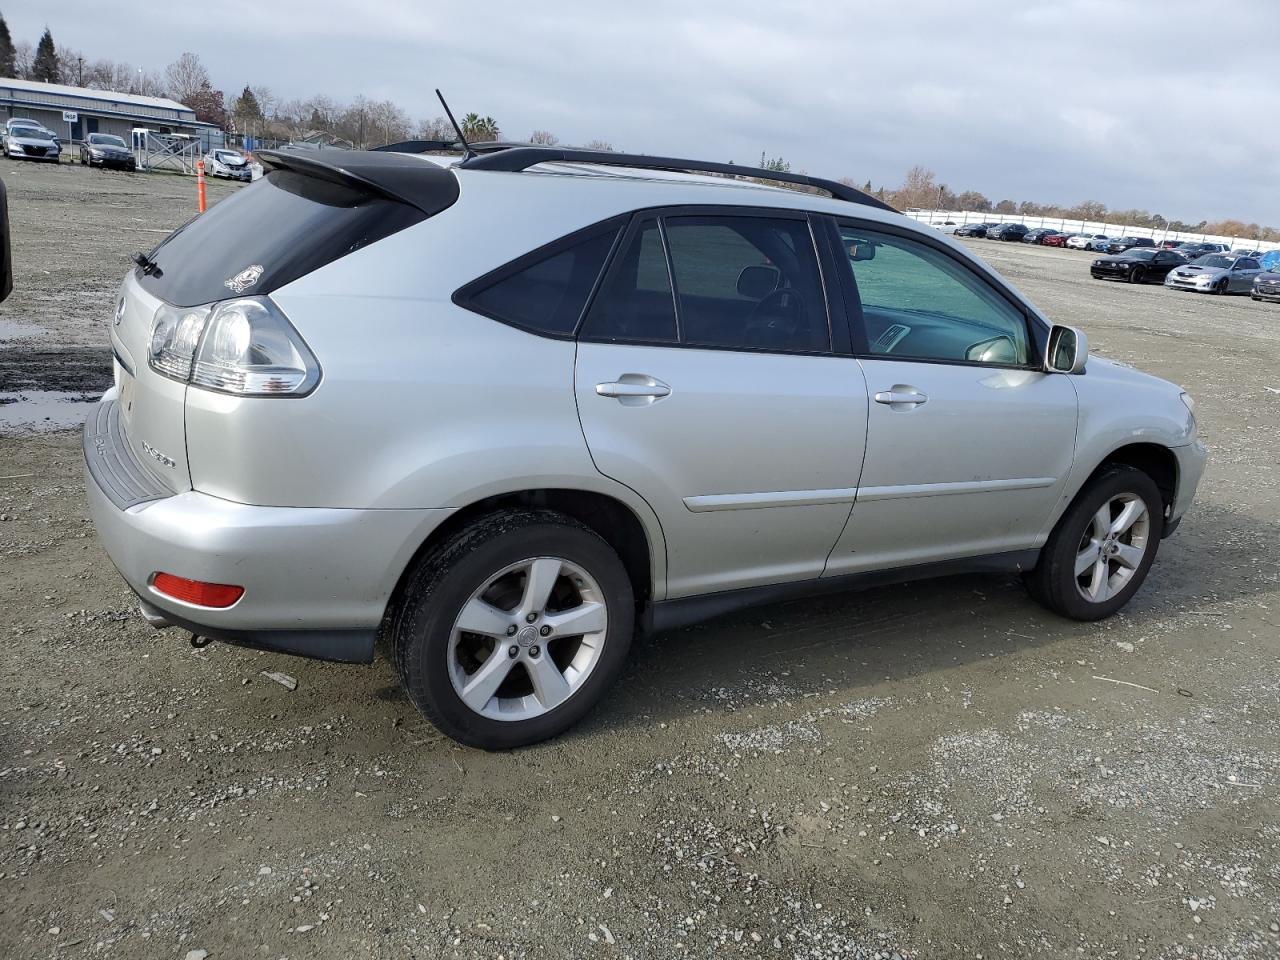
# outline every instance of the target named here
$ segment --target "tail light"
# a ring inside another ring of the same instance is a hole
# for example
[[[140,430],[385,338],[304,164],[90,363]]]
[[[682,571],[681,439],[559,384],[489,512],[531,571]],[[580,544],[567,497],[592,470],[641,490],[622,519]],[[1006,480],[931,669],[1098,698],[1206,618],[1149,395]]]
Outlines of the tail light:
[[[322,373],[313,353],[277,306],[268,297],[249,297],[193,308],[160,307],[153,322],[150,355],[151,367],[166,377],[198,387],[239,396],[307,396],[316,386]]]

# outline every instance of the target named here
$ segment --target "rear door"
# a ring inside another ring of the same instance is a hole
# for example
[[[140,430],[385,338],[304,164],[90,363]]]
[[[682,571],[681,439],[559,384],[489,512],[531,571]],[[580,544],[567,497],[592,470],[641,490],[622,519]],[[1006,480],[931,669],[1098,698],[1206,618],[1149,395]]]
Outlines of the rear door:
[[[833,349],[831,322],[817,243],[827,244],[804,213],[731,211],[717,207],[710,211],[638,215],[626,234],[579,333],[575,389],[583,431],[598,470],[636,490],[655,510],[667,539],[668,597],[818,576],[850,512],[863,457],[867,408],[865,378],[846,347]],[[848,342],[843,327],[836,343]]]
[[[1011,297],[943,244],[887,227],[848,221],[837,228],[854,304],[850,314],[859,317],[857,349],[870,392],[867,450],[855,507],[826,568],[828,576],[1032,548],[1063,489],[1073,459],[1077,414],[1076,394],[1070,377],[1040,372],[1039,349],[1027,316]]]

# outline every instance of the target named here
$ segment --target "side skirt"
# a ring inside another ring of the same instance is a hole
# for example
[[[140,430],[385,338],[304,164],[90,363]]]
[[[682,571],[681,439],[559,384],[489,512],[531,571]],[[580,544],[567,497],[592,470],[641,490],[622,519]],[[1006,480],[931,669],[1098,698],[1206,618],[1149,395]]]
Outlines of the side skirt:
[[[673,630],[746,608],[809,596],[852,591],[917,580],[973,573],[1005,574],[1032,570],[1039,561],[1039,549],[1029,549],[837,576],[765,585],[649,603],[641,614],[641,632],[649,633]]]

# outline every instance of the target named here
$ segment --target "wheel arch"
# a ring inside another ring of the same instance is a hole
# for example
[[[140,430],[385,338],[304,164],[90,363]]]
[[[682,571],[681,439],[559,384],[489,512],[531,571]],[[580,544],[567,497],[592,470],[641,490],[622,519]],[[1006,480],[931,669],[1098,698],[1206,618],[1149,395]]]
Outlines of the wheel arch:
[[[1109,466],[1118,464],[1129,466],[1148,474],[1161,492],[1163,513],[1167,518],[1176,498],[1179,478],[1179,464],[1176,456],[1167,445],[1147,440],[1121,445],[1105,455],[1074,490],[1071,499],[1071,503],[1086,489],[1095,477]]]
[[[481,516],[509,509],[537,509],[552,510],[574,518],[594,531],[617,552],[631,581],[636,602],[640,607],[655,598],[655,585],[660,589],[665,567],[665,547],[659,531],[650,532],[643,520],[632,507],[615,497],[597,491],[552,487],[519,490],[491,495],[474,501],[455,511],[420,544],[401,573],[389,599],[383,622],[383,630],[389,625],[402,598],[405,585],[416,566],[438,546]]]

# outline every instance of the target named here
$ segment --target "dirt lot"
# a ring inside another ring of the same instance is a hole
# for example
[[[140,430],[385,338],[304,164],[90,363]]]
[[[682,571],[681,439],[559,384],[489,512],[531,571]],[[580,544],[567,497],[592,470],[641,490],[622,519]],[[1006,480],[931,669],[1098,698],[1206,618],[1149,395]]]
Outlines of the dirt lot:
[[[975,241],[977,248],[1057,318],[1085,326],[1096,350],[1184,384],[1195,396],[1213,460],[1196,505],[1129,609],[1105,624],[1081,625],[1048,616],[1009,578],[962,578],[772,607],[639,642],[623,684],[583,726],[557,742],[503,756],[467,751],[441,738],[413,712],[384,658],[369,668],[328,665],[218,645],[194,651],[181,634],[145,627],[85,519],[77,436],[53,429],[0,437],[0,869],[0,957],[178,958],[441,957],[918,957],[1256,958],[1280,956],[1280,306],[1089,281],[1086,254]],[[94,391],[107,376],[104,320],[128,255],[188,216],[194,188],[186,180],[1,164],[13,207],[18,290],[0,313],[0,391]],[[261,675],[267,669],[298,678],[293,692]]]

